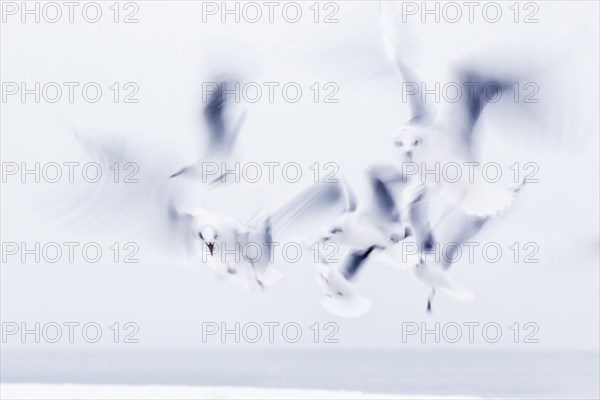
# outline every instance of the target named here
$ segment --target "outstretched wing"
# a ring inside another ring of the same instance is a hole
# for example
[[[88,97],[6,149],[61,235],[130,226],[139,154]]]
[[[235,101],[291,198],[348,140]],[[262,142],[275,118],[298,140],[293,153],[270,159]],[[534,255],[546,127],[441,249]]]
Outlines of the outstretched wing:
[[[170,178],[201,171],[201,163],[207,159],[224,159],[231,155],[239,132],[243,126],[246,116],[246,111],[242,111],[240,115],[236,117],[233,112],[235,101],[235,96],[231,94],[236,90],[240,83],[239,80],[229,79],[222,79],[210,85],[206,85],[206,103],[203,109],[203,115],[206,127],[206,133],[208,140],[208,148],[205,156],[200,159],[193,164],[184,167],[171,175]],[[220,176],[214,179],[214,182],[221,182],[225,180],[226,176]]]
[[[313,235],[318,236],[323,226],[330,224],[341,215],[355,207],[353,195],[347,186],[341,180],[337,182],[312,184],[308,187],[273,209],[256,217],[249,223],[254,225],[268,217],[271,219],[273,236],[277,238],[288,234],[306,238]]]
[[[440,242],[439,248],[446,251],[442,251],[441,264],[444,269],[448,269],[456,259],[456,254],[459,247],[479,233],[484,226],[489,221],[490,217],[483,217],[470,215],[459,210],[454,210],[439,223],[436,223],[436,227],[437,237]],[[451,246],[445,246],[451,243]]]
[[[239,80],[228,79],[208,86],[214,90],[210,95],[204,108],[203,113],[206,122],[209,141],[209,153],[214,152],[228,154],[232,151],[238,134],[243,124],[246,115],[244,111],[237,119],[232,119],[228,112],[234,102],[233,98],[236,98],[231,93],[236,91],[240,84]]]
[[[426,188],[422,187],[419,192],[409,206],[409,219],[415,239],[421,251],[431,251],[434,247],[434,235],[429,218],[428,207],[428,201]]]
[[[424,188],[423,188],[410,205],[410,222],[413,229],[415,238],[420,250],[426,252],[434,250],[437,240],[437,249],[445,249],[442,253],[441,264],[444,269],[448,269],[455,260],[457,249],[474,236],[482,229],[490,217],[481,217],[468,214],[459,209],[453,208],[435,222],[435,233],[429,218],[428,207],[428,195]]]
[[[51,202],[64,228],[88,232],[91,226],[96,234],[112,236],[124,234],[133,234],[139,242],[152,243],[153,247],[170,249],[174,242],[169,234],[168,209],[169,192],[165,186],[166,181],[162,168],[163,163],[169,162],[168,156],[156,162],[149,150],[145,151],[123,138],[107,134],[99,136],[74,132],[75,143],[79,151],[75,154],[82,163],[94,163],[102,173],[98,175],[99,181],[94,185],[76,183],[65,188],[60,187],[60,197],[53,199],[48,197],[44,200]]]
[[[371,192],[371,205],[369,210],[373,217],[384,223],[395,223],[401,221],[402,198],[407,184],[407,180],[400,170],[391,164],[375,164],[368,167],[368,175]]]
[[[459,101],[453,104],[449,104],[449,116],[452,122],[444,129],[450,132],[455,132],[458,136],[460,144],[470,149],[473,144],[473,135],[476,125],[480,118],[485,107],[488,103],[497,101],[503,94],[507,90],[516,83],[514,81],[504,80],[488,77],[472,71],[464,70],[456,74],[456,81],[460,84],[462,91],[462,95]]]
[[[367,259],[372,252],[375,248],[375,246],[372,246],[367,249],[363,251],[356,251],[351,253],[347,255],[343,265],[341,267],[341,271],[343,275],[347,280],[351,280],[355,277],[358,272],[364,265]]]
[[[422,81],[408,61],[409,58],[410,48],[414,43],[414,30],[410,24],[401,20],[401,13],[394,8],[394,2],[380,2],[380,17],[383,36],[383,43],[390,58],[393,62],[402,82],[403,80],[404,90],[410,90],[409,103],[411,115],[408,123],[427,124],[432,123],[435,117],[436,110],[431,106],[422,101]]]

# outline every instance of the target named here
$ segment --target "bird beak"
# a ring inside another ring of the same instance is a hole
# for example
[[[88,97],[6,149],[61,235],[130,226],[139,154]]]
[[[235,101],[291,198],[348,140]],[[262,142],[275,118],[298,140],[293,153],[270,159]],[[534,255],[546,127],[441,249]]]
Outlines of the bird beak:
[[[209,242],[208,244],[207,242],[207,246],[210,252],[211,256],[214,254],[214,244],[213,242]]]

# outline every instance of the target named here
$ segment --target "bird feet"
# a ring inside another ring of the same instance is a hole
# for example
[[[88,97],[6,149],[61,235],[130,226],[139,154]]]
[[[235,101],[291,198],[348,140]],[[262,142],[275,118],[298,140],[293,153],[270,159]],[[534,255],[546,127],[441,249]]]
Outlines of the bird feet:
[[[427,303],[427,307],[426,312],[427,314],[431,314],[432,312],[432,301],[436,293],[435,288],[432,288],[432,290],[428,298]]]

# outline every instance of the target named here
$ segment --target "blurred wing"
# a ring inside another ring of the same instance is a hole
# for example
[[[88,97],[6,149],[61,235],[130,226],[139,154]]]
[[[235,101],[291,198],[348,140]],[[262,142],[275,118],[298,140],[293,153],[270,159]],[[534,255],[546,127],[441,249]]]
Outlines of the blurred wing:
[[[402,198],[407,181],[400,171],[392,165],[384,164],[377,164],[369,167],[368,174],[372,198],[372,203],[369,211],[376,218],[385,223],[393,223],[401,221],[401,211]]]
[[[351,196],[342,182],[339,181],[334,183],[318,183],[310,186],[271,211],[258,217],[259,221],[269,216],[271,220],[273,236],[277,238],[285,234],[291,234],[305,237],[319,234],[322,227],[331,223],[347,210],[352,203]]]
[[[202,163],[211,160],[224,160],[231,155],[238,135],[243,126],[246,116],[246,111],[242,111],[238,116],[234,115],[235,102],[230,93],[234,91],[239,84],[239,80],[228,79],[226,80],[221,79],[219,82],[206,86],[213,89],[208,97],[203,112],[206,128],[206,133],[208,140],[208,148],[205,156],[201,158],[193,164],[188,165],[178,170],[169,177],[172,178],[183,175],[189,175],[202,176]],[[227,180],[227,176],[212,177],[212,184],[218,184]]]
[[[189,258],[192,253],[193,251],[192,232],[192,225],[194,218],[191,214],[179,211],[174,204],[170,203],[167,207],[168,232],[172,244],[180,247],[176,250],[183,250]]]
[[[414,46],[415,40],[414,30],[410,24],[402,21],[402,15],[401,11],[397,9],[398,5],[388,1],[382,1],[380,4],[380,21],[382,29],[384,46],[406,88],[411,88],[409,103],[411,111],[410,123],[428,124],[432,123],[435,117],[435,110],[432,106],[425,103],[421,98],[421,86],[422,82],[407,60],[410,56],[410,47]]]
[[[444,269],[448,269],[451,265],[458,247],[462,246],[466,242],[475,236],[484,226],[489,221],[490,217],[480,217],[467,214],[459,210],[450,211],[450,213],[436,224],[436,237],[439,241],[439,247],[447,249],[442,258],[442,265]],[[449,243],[452,243],[452,246],[444,246]]]
[[[99,182],[91,185],[86,185],[87,190],[80,193],[84,198],[76,198],[64,199],[72,205],[70,213],[77,224],[86,224],[91,220],[104,225],[114,222],[122,223],[136,217],[143,219],[146,212],[152,212],[155,216],[157,210],[164,206],[164,186],[165,180],[161,175],[161,171],[157,170],[133,148],[131,148],[122,140],[106,138],[95,140],[89,137],[85,137],[76,133],[76,138],[80,146],[84,150],[87,161],[96,163],[104,173]],[[125,177],[120,174],[125,170],[130,173]],[[118,172],[118,182],[115,181]]]
[[[352,212],[356,211],[357,207],[357,198],[355,193],[347,182],[341,175],[338,179],[339,179],[343,187],[341,188],[343,189],[346,201],[346,205],[345,212]]]
[[[221,80],[216,86],[214,93],[211,94],[204,109],[203,113],[206,123],[209,140],[209,153],[213,152],[229,154],[233,149],[238,134],[243,124],[246,114],[244,111],[236,120],[229,114],[234,103],[231,99],[233,96],[227,94],[233,92],[240,83],[238,80]]]
[[[429,211],[427,193],[425,187],[422,187],[416,197],[411,203],[409,207],[409,219],[415,239],[419,249],[426,251],[432,250],[434,245],[434,237],[429,218]]]
[[[491,102],[497,101],[503,94],[507,90],[515,84],[514,81],[495,79],[487,77],[472,71],[465,70],[456,74],[456,81],[461,85],[462,95],[460,99],[455,103],[448,104],[449,111],[447,117],[449,120],[445,121],[448,125],[441,128],[445,131],[456,134],[460,145],[467,149],[469,153],[472,152],[473,140],[473,135],[476,125],[479,120],[486,105]]]
[[[364,266],[367,259],[374,249],[375,247],[373,246],[365,251],[361,251],[353,252],[347,255],[341,268],[342,273],[344,277],[348,280],[352,280],[356,275],[360,269]]]
[[[97,137],[85,136],[75,133],[73,157],[77,157],[78,161],[90,165],[94,162],[101,173],[97,182],[76,182],[68,185],[54,186],[57,198],[45,197],[44,201],[49,202],[51,207],[45,207],[47,214],[58,220],[60,229],[93,234],[97,239],[116,240],[121,237],[135,237],[137,243],[151,244],[152,249],[161,252],[167,251],[175,245],[173,236],[168,233],[171,227],[168,215],[168,192],[165,184],[167,180],[161,167],[164,160],[153,162],[155,159],[142,150],[130,145],[128,141],[118,137],[103,136]]]

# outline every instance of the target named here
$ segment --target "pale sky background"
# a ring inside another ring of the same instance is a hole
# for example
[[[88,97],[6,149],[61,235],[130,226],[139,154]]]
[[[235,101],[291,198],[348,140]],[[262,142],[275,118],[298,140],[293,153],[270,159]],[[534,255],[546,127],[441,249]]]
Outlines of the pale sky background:
[[[108,253],[99,264],[39,263],[3,262],[0,275],[2,321],[33,322],[97,321],[106,331],[113,322],[135,321],[140,327],[138,348],[231,348],[236,344],[201,343],[201,322],[298,322],[307,333],[314,321],[338,323],[340,343],[335,348],[430,348],[598,349],[599,328],[598,125],[598,2],[539,2],[538,24],[515,24],[504,2],[505,19],[494,25],[478,19],[475,23],[418,23],[414,48],[416,65],[427,81],[441,80],[450,60],[513,60],[525,54],[539,63],[539,125],[515,127],[494,109],[486,122],[490,158],[538,162],[540,183],[528,185],[510,212],[489,224],[478,240],[502,242],[504,250],[514,242],[536,242],[540,245],[539,264],[515,264],[508,253],[496,264],[462,262],[452,268],[452,276],[477,295],[471,303],[463,303],[442,294],[436,298],[434,315],[424,315],[427,288],[408,273],[372,263],[359,275],[359,291],[375,301],[372,311],[360,319],[344,320],[329,314],[319,304],[320,295],[310,257],[295,265],[278,265],[286,277],[269,291],[246,291],[221,281],[206,267],[182,268],[173,254],[152,241],[160,233],[149,223],[110,222],[112,215],[79,224],[68,224],[59,217],[71,207],[61,199],[86,185],[22,184],[14,179],[2,185],[2,242],[99,241],[105,249],[114,242],[138,241],[140,264],[113,264]],[[280,100],[247,105],[248,115],[238,149],[245,159],[259,161],[297,161],[306,168],[315,162],[336,162],[358,191],[364,189],[362,169],[370,163],[390,156],[390,132],[409,115],[400,93],[401,83],[384,51],[380,37],[376,2],[339,2],[338,24],[314,24],[305,2],[306,17],[294,25],[277,18],[277,23],[202,23],[200,2],[139,2],[138,24],[114,24],[108,14],[98,23],[22,24],[14,18],[1,26],[1,82],[98,81],[106,91],[98,104],[60,102],[56,104],[10,101],[2,104],[2,162],[83,161],[83,156],[68,130],[74,128],[90,137],[117,136],[138,152],[148,169],[168,174],[199,156],[200,83],[221,64],[240,68],[254,81],[299,81],[306,93],[295,105]],[[431,345],[401,342],[401,325],[405,322],[498,322],[506,332],[496,346],[484,342]],[[243,220],[257,204],[275,204],[301,189],[307,180],[293,185],[279,180],[262,191],[248,189],[242,199],[225,200]],[[108,87],[114,82],[136,82],[140,88],[138,104],[113,104]],[[515,322],[539,324],[539,345],[513,344],[508,327]],[[337,104],[312,103],[308,87],[314,82],[336,82],[340,89]],[[67,343],[40,346],[91,348],[86,342]],[[296,347],[315,347],[308,332]],[[28,347],[13,340],[2,347],[18,350]],[[96,347],[115,347],[109,340],[102,340]],[[287,346],[280,340],[275,344],[251,345],[268,347]],[[519,140],[527,132],[535,137],[530,141]]]

